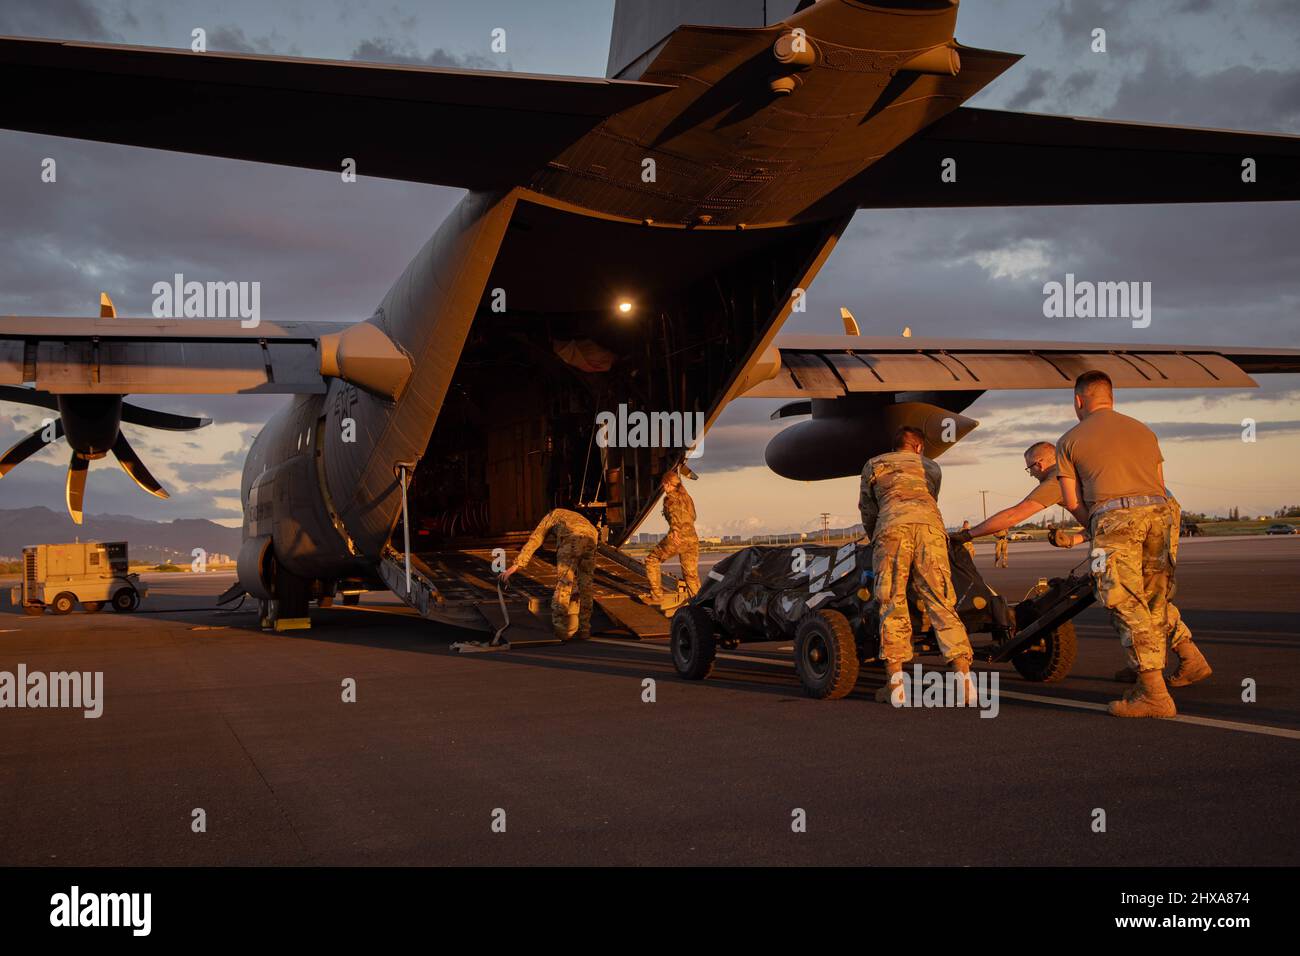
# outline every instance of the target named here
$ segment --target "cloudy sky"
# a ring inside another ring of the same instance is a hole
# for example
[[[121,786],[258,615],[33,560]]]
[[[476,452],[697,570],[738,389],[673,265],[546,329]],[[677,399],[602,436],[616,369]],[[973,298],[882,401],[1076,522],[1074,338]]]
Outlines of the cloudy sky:
[[[838,307],[852,308],[865,334],[1009,338],[1300,347],[1300,209],[1297,204],[859,212],[787,331],[839,332]],[[344,321],[368,315],[400,270],[461,196],[458,190],[365,179],[341,189],[337,175],[0,131],[0,314],[93,314],[100,290],[110,292],[121,314],[148,314],[153,282],[172,276],[258,276],[266,317]],[[979,106],[1168,123],[1300,133],[1300,4],[1294,0],[963,0],[956,37],[965,44],[1025,53],[1024,60],[973,102]],[[614,0],[375,0],[212,0],[2,0],[0,33],[188,48],[191,29],[205,27],[210,49],[599,76],[604,73]],[[1275,375],[1254,392],[1214,394],[1122,392],[1120,408],[1151,423],[1162,439],[1170,484],[1188,510],[1261,512],[1300,502],[1300,377]],[[155,518],[206,517],[237,525],[239,468],[248,443],[280,397],[199,397],[148,404],[211,415],[218,424],[180,438],[125,426],[134,445],[174,496],[158,502],[136,488],[110,459],[92,464],[86,511]],[[775,477],[762,464],[772,402],[741,401],[729,408],[710,435],[693,492],[705,534],[812,528],[823,510],[843,525],[856,521],[856,479],[802,484]],[[988,394],[966,412],[982,424],[944,459],[943,513],[950,523],[979,518],[983,488],[991,510],[1015,502],[1027,491],[1018,453],[1033,439],[1054,439],[1074,421],[1066,392]],[[1143,331],[1117,321],[1042,318],[1042,282],[1069,273],[1098,280],[1152,282],[1155,320]],[[56,445],[0,482],[0,507],[61,506],[67,447]],[[0,448],[39,426],[40,414],[0,402]],[[58,183],[38,182],[44,157],[58,159]],[[1108,53],[1090,52],[1091,32],[1106,29]],[[1241,442],[1241,421],[1258,421],[1258,442]],[[491,32],[507,30],[507,53],[490,51]]]

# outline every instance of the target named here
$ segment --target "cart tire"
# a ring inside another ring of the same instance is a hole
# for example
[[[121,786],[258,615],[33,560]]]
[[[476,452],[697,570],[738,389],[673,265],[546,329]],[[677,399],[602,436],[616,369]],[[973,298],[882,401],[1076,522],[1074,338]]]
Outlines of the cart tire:
[[[131,588],[120,588],[113,596],[112,603],[113,611],[121,613],[126,613],[135,610],[139,604],[139,599],[138,592]]]
[[[60,592],[54,599],[50,606],[56,615],[65,615],[70,613],[74,609],[76,602],[75,595],[69,592]]]
[[[691,606],[685,606],[678,609],[672,618],[670,633],[670,646],[673,663],[677,672],[682,678],[690,680],[703,680],[708,676],[714,665],[717,649],[717,635],[712,622],[704,612]]]
[[[1068,621],[1043,637],[1042,646],[1033,645],[1012,657],[1012,664],[1024,679],[1034,682],[1052,683],[1064,680],[1072,670],[1077,654],[1077,639],[1073,621]]]
[[[87,613],[98,613],[103,609],[105,602],[101,601],[82,602],[83,610]]]
[[[24,613],[30,616],[39,616],[43,614],[46,606],[38,604],[36,605],[24,605]]]
[[[795,662],[796,672],[806,693],[815,699],[838,699],[850,694],[857,682],[860,664],[855,636],[849,621],[838,611],[822,610],[804,617],[797,628],[795,639]]]
[[[361,594],[344,594],[341,598],[342,605],[347,606],[359,606]]]

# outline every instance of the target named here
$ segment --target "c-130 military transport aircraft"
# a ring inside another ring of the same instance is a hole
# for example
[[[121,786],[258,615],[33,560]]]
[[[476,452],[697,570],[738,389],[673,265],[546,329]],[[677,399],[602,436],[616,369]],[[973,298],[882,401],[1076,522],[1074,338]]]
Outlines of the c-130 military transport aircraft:
[[[936,456],[977,424],[959,414],[987,389],[1069,387],[1081,370],[1101,368],[1121,387],[1254,387],[1251,373],[1300,371],[1300,350],[864,338],[860,335],[775,337],[858,208],[1300,200],[1300,138],[970,109],[961,105],[1019,59],[955,42],[958,0],[617,0],[606,80],[0,38],[0,81],[17,95],[0,104],[0,128],[336,171],[352,157],[360,174],[469,189],[367,319],[351,325],[117,318],[107,302],[98,318],[0,319],[0,398],[58,409],[57,435],[34,434],[0,460],[0,475],[61,434],[72,448],[66,499],[79,521],[88,460],[112,452],[145,490],[166,495],[120,433],[120,421],[184,430],[206,422],[124,404],[126,394],[291,392],[296,398],[257,435],[243,467],[244,539],[233,596],[253,594],[271,627],[304,626],[310,600],[387,586],[429,618],[488,629],[491,549],[515,543],[555,502],[603,499],[614,546],[655,507],[661,474],[682,462],[685,447],[593,447],[596,414],[616,409],[701,415],[707,426],[737,396],[794,397],[778,416],[812,415],[774,437],[766,457],[777,473],[804,480],[855,474],[902,423],[922,427]],[[597,566],[598,603],[635,630],[629,561],[607,545]],[[190,123],[197,108],[220,112],[222,123]],[[954,183],[940,175],[950,159],[960,171]]]

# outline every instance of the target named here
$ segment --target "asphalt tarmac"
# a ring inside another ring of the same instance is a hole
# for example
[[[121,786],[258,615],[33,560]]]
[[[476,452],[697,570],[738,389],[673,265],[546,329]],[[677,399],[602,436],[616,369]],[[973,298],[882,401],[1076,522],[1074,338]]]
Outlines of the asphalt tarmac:
[[[998,714],[986,720],[970,709],[894,709],[870,700],[882,672],[867,669],[854,695],[833,703],[804,698],[782,644],[749,645],[722,655],[711,679],[696,684],[677,679],[663,643],[617,639],[458,657],[448,645],[467,635],[421,621],[389,595],[368,595],[360,608],[313,609],[311,631],[262,634],[250,609],[219,613],[208,605],[232,581],[229,574],[149,576],[152,595],[136,614],[23,617],[0,596],[0,671],[103,671],[103,714],[87,720],[80,710],[0,709],[0,865],[270,864],[589,864],[1296,865],[1300,860],[1300,573],[1300,537],[1187,540],[1180,555],[1178,604],[1216,672],[1207,683],[1175,691],[1181,717],[1172,721],[1114,719],[1102,710],[1121,688],[1109,679],[1121,657],[1106,617],[1094,607],[1079,617],[1080,652],[1072,677],[1058,685],[1030,684],[1002,665]],[[994,587],[1015,600],[1040,576],[1060,574],[1086,555],[1016,542],[1009,569],[992,569],[992,545],[982,545],[976,562]],[[355,680],[356,702],[342,700],[347,679]],[[1244,681],[1254,681],[1256,700],[1243,702]],[[206,833],[191,826],[197,809],[204,811]],[[643,701],[645,680],[654,680],[654,703]]]

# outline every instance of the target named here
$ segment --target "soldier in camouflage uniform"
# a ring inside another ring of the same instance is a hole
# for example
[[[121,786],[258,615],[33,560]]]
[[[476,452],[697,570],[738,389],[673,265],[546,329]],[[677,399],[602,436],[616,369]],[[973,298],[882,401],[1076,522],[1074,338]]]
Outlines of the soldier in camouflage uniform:
[[[1005,568],[1009,566],[1008,557],[1009,545],[1007,533],[1005,531],[995,535],[995,567],[1001,567]]]
[[[1039,483],[1020,503],[997,512],[969,531],[958,532],[951,536],[954,541],[965,543],[969,538],[999,533],[1027,521],[1044,510],[1063,504],[1058,474],[1055,446],[1051,442],[1037,441],[1024,452],[1025,471]],[[1168,681],[1170,687],[1184,686],[1210,676],[1211,672],[1204,660],[1199,651],[1193,651],[1192,635],[1172,600],[1166,600],[1166,624],[1170,636],[1169,647],[1179,656],[1180,668]],[[1054,528],[1048,539],[1055,547],[1070,548],[1088,540],[1088,534]],[[1176,565],[1178,537],[1181,521],[1181,510],[1177,501],[1167,493],[1172,510],[1170,556],[1171,564]],[[1138,669],[1136,659],[1126,650],[1127,666],[1114,674],[1117,681],[1134,683]],[[1190,667],[1183,666],[1182,661],[1189,661]]]
[[[658,543],[644,561],[650,592],[639,596],[644,603],[661,606],[664,599],[660,569],[663,560],[679,554],[684,578],[690,595],[698,593],[700,586],[698,570],[699,544],[695,523],[696,513],[693,501],[683,486],[680,476],[676,471],[671,471],[663,476],[661,486],[664,493],[662,513],[669,526],[668,534]]]
[[[550,531],[555,532],[557,580],[551,603],[551,619],[554,636],[561,641],[569,639],[571,623],[571,596],[575,583],[578,591],[579,608],[575,640],[589,640],[593,600],[592,583],[599,535],[597,529],[581,514],[567,509],[555,509],[545,516],[526,542],[516,561],[502,576],[507,582],[511,575],[527,565]]]
[[[1111,381],[1102,371],[1086,372],[1076,380],[1074,402],[1079,424],[1062,436],[1057,445],[1058,478],[1065,507],[1091,532],[1092,547],[1105,553],[1093,577],[1098,600],[1109,610],[1128,662],[1138,671],[1136,688],[1107,707],[1112,715],[1126,717],[1175,717],[1177,709],[1165,683],[1166,642],[1173,627],[1167,603],[1172,593],[1178,512],[1166,489],[1158,440],[1147,426],[1114,410]],[[1180,658],[1178,686],[1209,676],[1210,667],[1191,640],[1183,637],[1175,648]]]
[[[942,477],[938,464],[923,456],[924,438],[920,431],[906,426],[896,434],[895,451],[871,458],[863,469],[859,508],[865,533],[872,538],[872,560],[880,617],[881,658],[886,662],[887,684],[877,694],[877,700],[902,703],[903,665],[913,657],[913,629],[907,598],[909,580],[935,631],[942,654],[961,675],[968,701],[974,699],[974,686],[968,672],[974,655],[965,628],[955,610],[956,597],[948,559],[948,539],[936,501]]]
[[[967,537],[962,544],[973,562],[976,557],[976,550],[972,541]],[[970,531],[970,521],[964,521],[962,527],[961,531]]]

